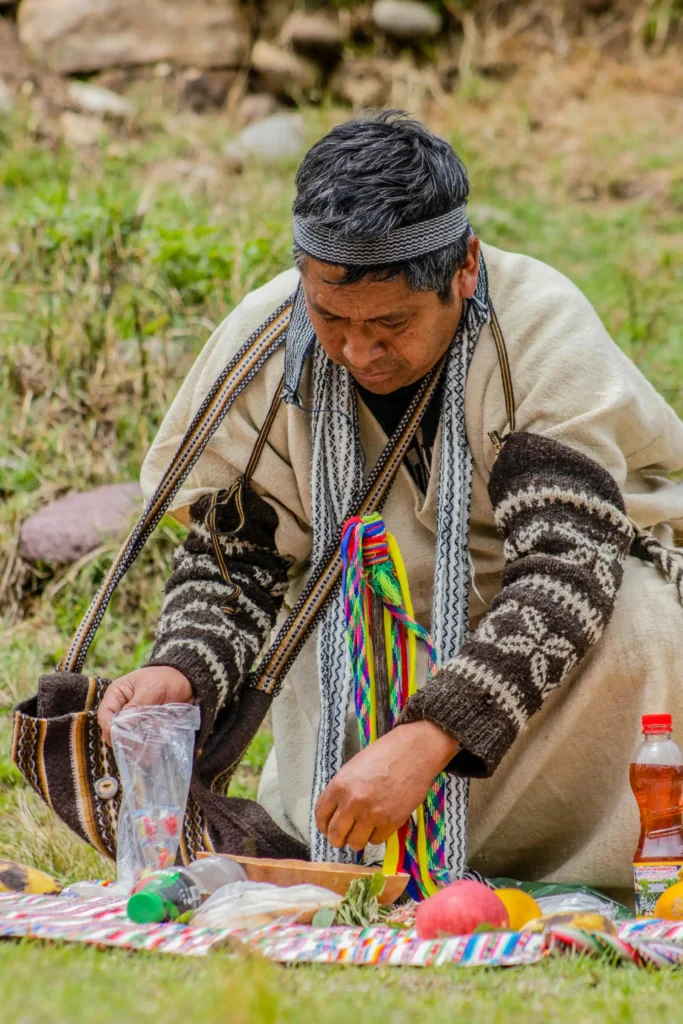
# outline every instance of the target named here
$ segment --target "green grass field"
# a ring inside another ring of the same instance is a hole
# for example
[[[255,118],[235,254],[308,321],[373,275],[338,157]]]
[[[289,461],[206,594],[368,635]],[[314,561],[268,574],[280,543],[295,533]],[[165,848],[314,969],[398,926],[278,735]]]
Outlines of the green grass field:
[[[202,118],[168,113],[154,94],[140,94],[142,113],[134,129],[107,128],[101,146],[75,152],[51,143],[29,109],[0,124],[0,703],[0,853],[56,873],[63,881],[112,873],[112,867],[70,835],[30,793],[8,760],[12,703],[30,693],[40,672],[54,666],[114,551],[108,544],[68,570],[26,565],[17,556],[17,531],[22,518],[64,492],[133,478],[164,411],[208,334],[244,294],[288,265],[293,165],[266,168],[255,164],[239,177],[223,167],[220,148],[233,129],[221,114]],[[564,271],[589,295],[620,345],[683,414],[683,111],[676,97],[615,74],[587,59],[504,82],[473,80],[466,93],[429,112],[428,122],[452,140],[471,169],[471,220],[486,241],[542,258]],[[0,945],[1,1020],[25,1022],[347,1020],[354,1013],[366,1020],[611,1021],[683,1020],[678,976],[565,960],[507,972],[441,970],[291,969],[220,953],[206,963],[9,943]],[[89,666],[111,677],[145,662],[163,583],[180,527],[165,522],[117,596],[91,654]],[[263,733],[236,783],[236,792],[251,794],[270,743]],[[345,112],[326,110],[306,113],[310,142]]]

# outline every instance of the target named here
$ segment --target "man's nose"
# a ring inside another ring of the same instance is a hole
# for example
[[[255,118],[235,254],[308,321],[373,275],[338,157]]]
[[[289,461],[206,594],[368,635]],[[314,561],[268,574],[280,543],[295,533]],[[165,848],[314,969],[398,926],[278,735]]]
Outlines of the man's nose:
[[[349,323],[346,327],[344,341],[344,356],[347,363],[357,369],[361,370],[375,361],[383,352],[383,347],[381,342],[373,337],[373,332],[371,326],[363,323],[357,324]]]

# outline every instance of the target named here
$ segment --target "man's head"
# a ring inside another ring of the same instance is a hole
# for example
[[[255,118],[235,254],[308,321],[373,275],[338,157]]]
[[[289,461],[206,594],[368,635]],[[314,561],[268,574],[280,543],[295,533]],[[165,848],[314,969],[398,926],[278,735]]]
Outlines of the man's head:
[[[298,221],[313,225],[318,232],[364,242],[391,237],[392,232],[450,214],[454,214],[449,243],[425,253],[373,264],[317,258],[295,243],[295,258],[300,269],[309,315],[323,348],[335,363],[345,365],[361,385],[376,393],[387,393],[424,377],[448,348],[460,319],[463,299],[473,296],[478,273],[478,242],[471,234],[463,212],[469,189],[466,169],[449,144],[400,112],[388,111],[366,119],[351,121],[336,127],[307,153],[298,171],[294,216]]]

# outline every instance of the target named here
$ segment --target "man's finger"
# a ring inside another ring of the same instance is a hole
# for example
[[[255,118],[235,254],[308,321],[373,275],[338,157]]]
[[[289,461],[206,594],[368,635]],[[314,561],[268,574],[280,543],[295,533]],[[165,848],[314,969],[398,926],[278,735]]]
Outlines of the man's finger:
[[[316,824],[321,833],[326,835],[330,821],[337,808],[337,800],[329,784],[319,798],[316,804],[315,811]]]
[[[347,844],[347,838],[355,825],[355,821],[350,812],[337,808],[332,817],[327,830],[327,837],[331,845],[336,848],[340,848]]]
[[[379,845],[385,843],[393,833],[398,830],[391,824],[385,824],[383,825],[378,825],[373,829],[369,838],[368,842],[375,845]]]
[[[120,711],[129,702],[129,696],[126,690],[117,684],[112,684],[106,690],[98,710],[98,722],[103,733],[106,743],[111,745],[111,726],[114,715]]]
[[[346,844],[355,850],[362,850],[368,843],[371,839],[372,827],[372,822],[362,822],[356,821],[353,826],[346,839]]]

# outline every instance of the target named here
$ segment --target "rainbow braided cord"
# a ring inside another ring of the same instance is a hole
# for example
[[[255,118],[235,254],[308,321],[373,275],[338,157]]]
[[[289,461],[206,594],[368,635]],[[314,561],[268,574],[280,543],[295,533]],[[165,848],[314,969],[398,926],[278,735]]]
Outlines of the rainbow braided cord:
[[[384,637],[389,673],[389,697],[392,725],[396,722],[407,700],[416,690],[416,644],[418,640],[424,644],[428,655],[430,676],[436,669],[436,655],[430,635],[414,618],[405,567],[396,541],[387,531],[380,514],[374,513],[367,516],[350,518],[344,525],[341,548],[343,564],[342,583],[348,643],[353,680],[355,705],[361,743],[363,747],[377,738],[377,707],[370,611],[370,590],[380,597],[384,606]],[[442,772],[435,781],[422,805],[388,842],[384,866],[385,873],[407,872],[411,877],[408,892],[418,900],[434,893],[437,887],[448,882],[445,860],[445,836],[446,776]]]

